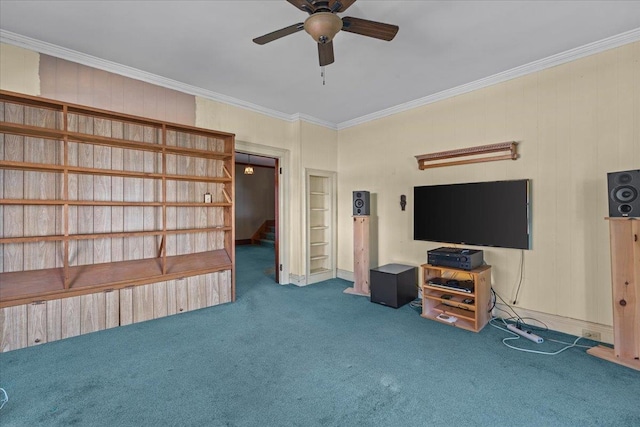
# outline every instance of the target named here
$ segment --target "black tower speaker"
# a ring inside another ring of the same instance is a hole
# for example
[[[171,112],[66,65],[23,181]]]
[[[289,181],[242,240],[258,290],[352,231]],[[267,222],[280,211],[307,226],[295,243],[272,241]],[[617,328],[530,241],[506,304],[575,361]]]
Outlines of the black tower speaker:
[[[608,181],[609,201],[609,217],[640,217],[640,170],[628,170],[630,171],[612,172],[607,174]]]
[[[356,216],[370,215],[370,195],[369,191],[353,191],[353,215]]]

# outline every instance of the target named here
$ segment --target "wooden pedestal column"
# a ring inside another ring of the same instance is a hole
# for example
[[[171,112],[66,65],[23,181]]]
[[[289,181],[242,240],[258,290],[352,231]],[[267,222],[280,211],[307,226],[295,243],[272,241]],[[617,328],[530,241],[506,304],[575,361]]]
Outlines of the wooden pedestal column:
[[[370,216],[353,216],[354,224],[354,286],[349,288],[345,289],[344,293],[365,296],[370,296],[369,275],[370,264],[369,249],[369,238]]]
[[[635,369],[640,371],[640,220],[633,218],[608,218],[610,227],[613,311],[614,348],[600,346],[589,349],[588,353],[597,357]]]

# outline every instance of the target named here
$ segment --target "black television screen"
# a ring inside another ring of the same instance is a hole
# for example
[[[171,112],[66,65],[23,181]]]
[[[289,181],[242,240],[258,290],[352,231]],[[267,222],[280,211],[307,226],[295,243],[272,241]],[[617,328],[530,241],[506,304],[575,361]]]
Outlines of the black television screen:
[[[529,180],[501,181],[414,187],[414,240],[419,240],[485,246],[524,249],[530,249],[530,227]]]

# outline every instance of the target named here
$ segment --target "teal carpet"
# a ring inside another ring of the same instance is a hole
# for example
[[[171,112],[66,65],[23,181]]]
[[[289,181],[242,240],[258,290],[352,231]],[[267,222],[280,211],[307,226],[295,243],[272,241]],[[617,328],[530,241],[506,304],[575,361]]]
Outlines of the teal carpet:
[[[64,340],[0,355],[0,386],[7,390],[10,400],[0,412],[1,426],[485,426],[640,426],[640,373],[587,355],[584,348],[573,348],[553,357],[508,350],[500,341],[508,334],[487,326],[479,335],[427,320],[407,305],[397,310],[368,302],[366,298],[341,293],[351,283],[337,279],[305,287],[275,285],[273,278],[273,249],[257,246],[237,247],[237,302]],[[549,342],[540,345],[520,340],[514,344],[543,351],[555,351],[562,345]],[[544,338],[574,339],[561,334],[541,333]]]

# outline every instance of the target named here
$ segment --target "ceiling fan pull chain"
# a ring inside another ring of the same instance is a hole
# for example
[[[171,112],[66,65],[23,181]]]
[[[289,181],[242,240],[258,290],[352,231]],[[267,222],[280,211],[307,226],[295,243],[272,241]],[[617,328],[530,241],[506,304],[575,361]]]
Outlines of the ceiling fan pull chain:
[[[324,87],[325,83],[325,68],[323,65],[321,68],[321,74],[323,85]]]

